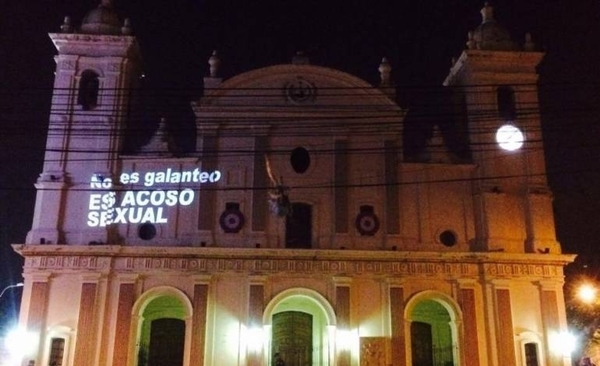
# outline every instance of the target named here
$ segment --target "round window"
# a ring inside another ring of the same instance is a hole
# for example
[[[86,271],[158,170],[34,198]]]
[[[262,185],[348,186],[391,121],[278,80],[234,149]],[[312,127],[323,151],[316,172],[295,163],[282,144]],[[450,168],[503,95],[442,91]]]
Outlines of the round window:
[[[290,162],[294,171],[300,174],[305,173],[308,169],[310,165],[311,161],[310,156],[308,150],[302,147],[298,147],[291,151]]]
[[[457,238],[455,234],[451,231],[449,230],[445,230],[439,236],[439,240],[444,246],[451,247],[457,244]]]
[[[144,223],[139,227],[138,231],[138,235],[141,239],[145,240],[149,240],[153,239],[156,235],[157,231],[156,232],[156,228],[153,224],[149,223]]]

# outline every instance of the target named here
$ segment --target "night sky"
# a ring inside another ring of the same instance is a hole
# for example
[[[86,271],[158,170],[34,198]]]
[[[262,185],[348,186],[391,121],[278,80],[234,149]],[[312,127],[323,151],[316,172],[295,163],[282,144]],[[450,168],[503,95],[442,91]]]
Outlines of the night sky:
[[[149,124],[157,123],[159,116],[166,115],[175,120],[191,119],[190,101],[201,94],[203,77],[208,73],[207,60],[214,48],[220,51],[225,78],[250,69],[288,62],[296,51],[302,50],[310,57],[311,63],[343,70],[373,83],[378,82],[377,68],[383,55],[391,61],[393,78],[398,86],[401,106],[410,108],[412,104],[419,103],[440,86],[450,66],[451,58],[459,56],[464,47],[468,31],[480,24],[482,0],[387,1],[267,0],[243,1],[215,0],[114,0],[123,18],[129,17],[141,47],[145,66],[145,88],[153,93],[152,103],[146,106],[145,115]],[[547,55],[539,69],[541,110],[550,185],[554,191],[558,236],[565,252],[581,254],[575,269],[585,264],[595,268],[599,261],[596,249],[600,244],[600,162],[600,2],[588,0],[498,0],[493,3],[497,20],[509,30],[514,40],[522,43],[525,32],[531,32],[536,43]],[[46,33],[59,31],[64,16],[69,15],[77,27],[85,14],[100,2],[89,0],[69,0],[53,1],[25,0],[4,2],[0,15],[0,257],[0,288],[20,280],[20,258],[12,252],[11,243],[23,243],[32,220],[35,194],[33,184],[41,170],[53,78],[55,49]],[[14,295],[20,291],[9,291],[0,301],[0,309],[7,309]]]

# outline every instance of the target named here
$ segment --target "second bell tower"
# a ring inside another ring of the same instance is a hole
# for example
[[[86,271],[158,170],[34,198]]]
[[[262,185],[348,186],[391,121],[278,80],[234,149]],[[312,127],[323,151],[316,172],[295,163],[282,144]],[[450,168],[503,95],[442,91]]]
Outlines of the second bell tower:
[[[526,35],[524,45],[517,45],[503,27],[494,20],[492,7],[486,3],[482,11],[482,24],[468,34],[467,48],[453,65],[443,85],[451,87],[460,95],[467,117],[470,150],[476,167],[474,193],[477,250],[538,253],[560,253],[560,248],[555,236],[551,193],[547,184],[537,89],[538,76],[536,69],[545,54],[536,51],[530,36]]]

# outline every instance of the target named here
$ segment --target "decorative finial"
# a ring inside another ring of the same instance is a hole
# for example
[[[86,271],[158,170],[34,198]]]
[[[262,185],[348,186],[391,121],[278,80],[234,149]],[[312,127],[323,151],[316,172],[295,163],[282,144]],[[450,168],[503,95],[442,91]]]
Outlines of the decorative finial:
[[[295,55],[293,56],[292,60],[292,64],[301,65],[305,65],[310,63],[309,60],[308,56],[302,51],[297,51]]]
[[[220,59],[217,51],[213,49],[213,52],[211,56],[208,61],[208,63],[210,67],[210,77],[214,78],[218,77],[218,69],[221,63],[221,59]]]
[[[448,163],[452,160],[448,150],[447,145],[438,124],[435,124],[433,128],[432,135],[427,141],[426,152],[426,156],[430,162],[435,163]]]
[[[391,65],[386,57],[383,57],[380,64],[378,68],[380,75],[380,83],[379,87],[389,98],[393,100],[396,96],[396,92],[395,87],[390,77],[392,69]]]
[[[63,23],[60,28],[62,33],[71,33],[72,29],[71,23],[71,19],[69,16],[65,16],[64,19]]]
[[[474,33],[473,31],[469,31],[468,34],[468,40],[466,43],[466,45],[469,50],[476,49],[477,43],[474,38]]]
[[[161,117],[160,121],[159,122],[159,126],[157,132],[157,134],[162,142],[167,142],[168,140],[168,134],[167,121],[165,117]]]
[[[524,50],[530,52],[535,51],[535,44],[532,40],[532,36],[531,33],[527,32],[525,35],[525,37]]]
[[[381,81],[381,85],[389,85],[390,83],[390,76],[392,68],[389,62],[386,57],[383,57],[378,69],[378,70],[380,74]]]
[[[488,3],[490,2],[485,2],[484,6],[481,10],[482,18],[482,24],[491,21],[495,20],[494,19],[493,7]]]
[[[130,20],[131,19],[127,18],[124,21],[122,28],[121,26],[121,31],[122,35],[131,35],[132,31]]]
[[[142,146],[141,153],[145,155],[172,156],[176,156],[181,152],[175,141],[174,136],[169,132],[168,123],[167,118],[161,117],[159,122],[159,126],[151,138],[146,145]]]

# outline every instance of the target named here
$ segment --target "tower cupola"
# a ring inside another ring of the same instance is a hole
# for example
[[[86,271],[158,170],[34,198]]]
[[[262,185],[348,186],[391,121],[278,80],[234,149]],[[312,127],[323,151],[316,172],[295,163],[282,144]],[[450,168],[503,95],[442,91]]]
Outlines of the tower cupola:
[[[122,24],[117,13],[112,5],[111,0],[102,0],[101,4],[97,7],[89,12],[83,19],[81,27],[81,32],[87,34],[117,35],[121,35],[121,30]]]
[[[494,19],[494,8],[487,2],[481,10],[482,19],[482,23],[469,34],[469,41],[466,45],[471,49],[489,50],[500,51],[512,51],[516,50],[515,44],[512,40],[508,31]]]

